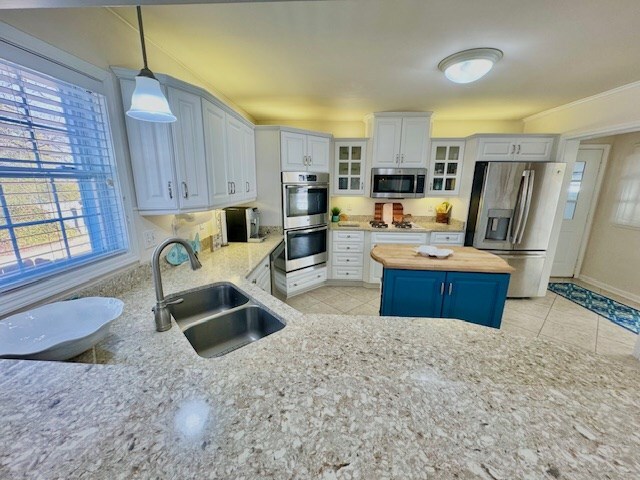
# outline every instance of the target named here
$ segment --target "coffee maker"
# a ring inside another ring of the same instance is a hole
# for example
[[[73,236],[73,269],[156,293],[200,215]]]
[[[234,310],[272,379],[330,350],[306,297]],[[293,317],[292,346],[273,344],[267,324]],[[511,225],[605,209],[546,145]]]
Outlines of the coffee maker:
[[[224,209],[226,215],[227,235],[228,242],[261,242],[265,238],[259,236],[259,217],[260,213],[256,207],[229,207]]]

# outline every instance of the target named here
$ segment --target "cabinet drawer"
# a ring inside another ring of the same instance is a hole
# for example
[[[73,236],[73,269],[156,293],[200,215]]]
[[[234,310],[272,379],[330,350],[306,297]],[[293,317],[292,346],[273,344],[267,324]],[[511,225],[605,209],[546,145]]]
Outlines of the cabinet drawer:
[[[461,232],[433,232],[431,235],[431,245],[464,245],[464,234]]]
[[[361,243],[337,242],[333,242],[332,252],[350,252],[363,253],[363,244]]]
[[[288,295],[311,288],[315,285],[322,283],[327,280],[327,271],[326,266],[319,268],[313,267],[309,270],[303,270],[287,274],[286,283],[287,281],[287,293]]]
[[[333,241],[336,242],[340,241],[340,242],[344,241],[349,242],[364,242],[364,231],[333,231]]]
[[[363,276],[363,271],[362,267],[358,267],[334,266],[332,271],[334,279],[349,280],[362,280]]]
[[[332,264],[335,265],[361,266],[363,265],[363,257],[362,253],[334,253],[332,256]]]
[[[425,244],[427,241],[427,233],[394,233],[386,232],[382,233],[374,232],[371,236],[371,245],[387,243],[386,244],[396,243],[401,244]]]

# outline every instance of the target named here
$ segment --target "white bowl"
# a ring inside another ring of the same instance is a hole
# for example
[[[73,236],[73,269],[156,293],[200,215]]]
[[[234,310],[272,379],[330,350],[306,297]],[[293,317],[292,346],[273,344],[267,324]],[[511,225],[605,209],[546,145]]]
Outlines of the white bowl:
[[[434,246],[426,245],[418,246],[415,251],[419,254],[425,256],[440,258],[446,258],[453,254],[453,250],[449,249],[441,249]]]
[[[51,360],[65,360],[76,356],[92,347],[107,335],[110,325],[122,312],[124,304],[120,299],[101,297],[87,297],[74,300],[53,303],[8,317],[0,322],[0,358]]]

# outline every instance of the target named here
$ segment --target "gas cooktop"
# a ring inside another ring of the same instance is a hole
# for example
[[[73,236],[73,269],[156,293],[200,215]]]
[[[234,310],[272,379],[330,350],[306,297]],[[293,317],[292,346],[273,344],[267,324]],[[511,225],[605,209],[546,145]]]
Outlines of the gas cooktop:
[[[424,228],[412,222],[402,221],[404,222],[394,222],[390,225],[384,221],[373,220],[369,222],[372,228],[377,229],[399,229],[404,230],[409,229],[420,230],[424,230]]]

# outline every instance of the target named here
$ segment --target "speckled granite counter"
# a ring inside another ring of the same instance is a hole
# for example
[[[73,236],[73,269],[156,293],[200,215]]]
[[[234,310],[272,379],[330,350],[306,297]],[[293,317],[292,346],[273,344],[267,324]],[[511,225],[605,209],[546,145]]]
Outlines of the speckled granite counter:
[[[387,229],[373,228],[369,223],[373,218],[359,216],[344,222],[330,222],[330,229],[335,230],[358,230],[383,232],[387,231],[400,232],[414,232],[418,231],[437,232],[463,232],[465,229],[465,222],[459,220],[451,219],[450,224],[439,223],[435,222],[435,217],[415,217],[413,221],[424,230],[400,229],[395,229],[391,228]]]
[[[200,359],[176,326],[166,333],[154,333],[150,308],[154,300],[149,278],[120,295],[126,305],[124,315],[114,324],[113,333],[100,347],[97,359],[110,365],[0,360],[0,437],[0,478],[319,478],[550,479],[637,478],[640,473],[640,370],[606,358],[457,321],[449,320],[303,315],[244,281],[244,275],[265,256],[278,239],[257,247],[233,246],[203,258],[204,269],[194,272],[182,266],[164,274],[167,293],[219,280],[231,280],[287,320],[286,329],[218,359]]]

